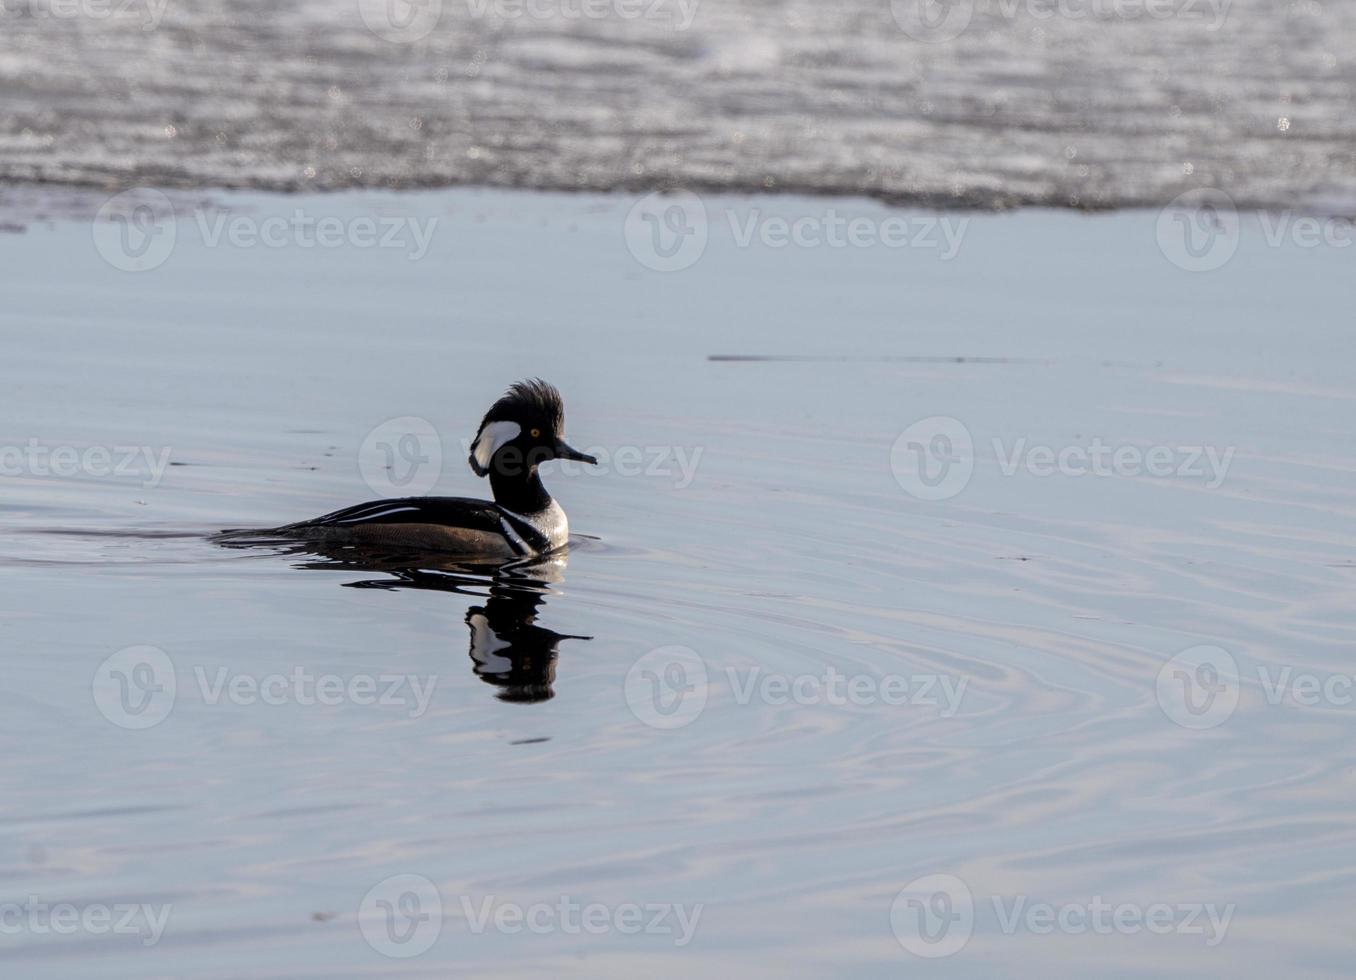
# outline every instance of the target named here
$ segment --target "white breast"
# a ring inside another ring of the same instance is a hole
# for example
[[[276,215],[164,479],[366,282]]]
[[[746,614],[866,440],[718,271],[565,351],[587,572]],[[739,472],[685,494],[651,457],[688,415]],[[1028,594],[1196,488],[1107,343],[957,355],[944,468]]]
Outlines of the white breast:
[[[547,538],[551,551],[567,544],[569,532],[566,514],[554,498],[547,507],[539,511],[523,514],[512,512],[515,516],[532,526]]]

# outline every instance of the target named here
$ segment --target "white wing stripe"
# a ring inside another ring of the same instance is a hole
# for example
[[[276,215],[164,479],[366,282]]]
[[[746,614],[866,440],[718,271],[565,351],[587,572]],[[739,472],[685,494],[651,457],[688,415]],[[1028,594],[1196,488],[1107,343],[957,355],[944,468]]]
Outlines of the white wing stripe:
[[[523,553],[532,553],[534,549],[528,546],[526,542],[517,531],[513,527],[510,521],[501,517],[501,526],[510,542],[516,548]]]
[[[338,520],[336,523],[344,524],[375,520],[399,513],[417,511],[418,507],[406,506],[372,512],[368,511],[359,512]]]

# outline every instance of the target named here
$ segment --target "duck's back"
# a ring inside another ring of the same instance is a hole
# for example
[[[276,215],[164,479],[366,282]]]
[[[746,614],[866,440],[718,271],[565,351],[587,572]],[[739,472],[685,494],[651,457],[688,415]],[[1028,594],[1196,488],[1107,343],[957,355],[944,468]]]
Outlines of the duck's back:
[[[276,529],[281,535],[324,541],[387,545],[453,552],[486,557],[514,557],[548,551],[554,546],[547,534],[527,518],[507,511],[490,501],[459,497],[409,497],[380,500],[345,508],[317,518]]]

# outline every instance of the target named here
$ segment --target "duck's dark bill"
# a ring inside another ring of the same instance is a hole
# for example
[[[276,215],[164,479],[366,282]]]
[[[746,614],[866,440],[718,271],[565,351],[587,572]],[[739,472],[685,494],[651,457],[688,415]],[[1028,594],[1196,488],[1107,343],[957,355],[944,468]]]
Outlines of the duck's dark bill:
[[[580,452],[574,449],[562,441],[557,443],[555,449],[555,453],[558,458],[578,461],[596,465],[598,461],[595,457]]]

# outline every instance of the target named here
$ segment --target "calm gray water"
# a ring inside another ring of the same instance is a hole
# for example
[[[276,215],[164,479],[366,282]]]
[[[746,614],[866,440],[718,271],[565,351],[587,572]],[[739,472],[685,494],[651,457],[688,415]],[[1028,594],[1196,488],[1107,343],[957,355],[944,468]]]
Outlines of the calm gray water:
[[[236,0],[3,0],[0,4],[0,179],[70,184],[315,189],[468,184],[605,191],[676,186],[723,192],[774,191],[873,196],[904,203],[988,207],[1021,204],[1101,208],[1158,205],[1189,189],[1220,187],[1240,205],[1291,207],[1350,215],[1356,207],[1356,7],[1340,0],[844,0]]]
[[[179,207],[175,244],[148,272],[118,270],[87,222],[57,221],[0,238],[5,407],[0,426],[0,622],[6,750],[0,772],[0,949],[6,975],[27,977],[758,976],[1341,975],[1349,972],[1356,833],[1352,779],[1353,402],[1350,251],[1269,242],[1266,228],[1246,221],[1228,261],[1209,273],[1179,268],[1151,212],[1097,217],[1038,211],[971,219],[958,250],[738,244],[754,207],[791,221],[834,208],[870,224],[927,217],[850,200],[709,198],[706,253],[667,274],[627,234],[628,198],[456,191],[412,195],[230,196],[237,238],[296,211],[343,225],[338,246],[208,244],[212,220]],[[206,538],[216,528],[275,525],[381,495],[383,483],[478,495],[461,442],[507,382],[538,373],[564,390],[571,442],[607,455],[598,471],[549,474],[577,538],[565,560],[501,580],[429,563],[414,572],[322,556],[222,549]],[[424,253],[362,247],[361,219],[440,219]],[[59,934],[44,904],[92,917]]]

